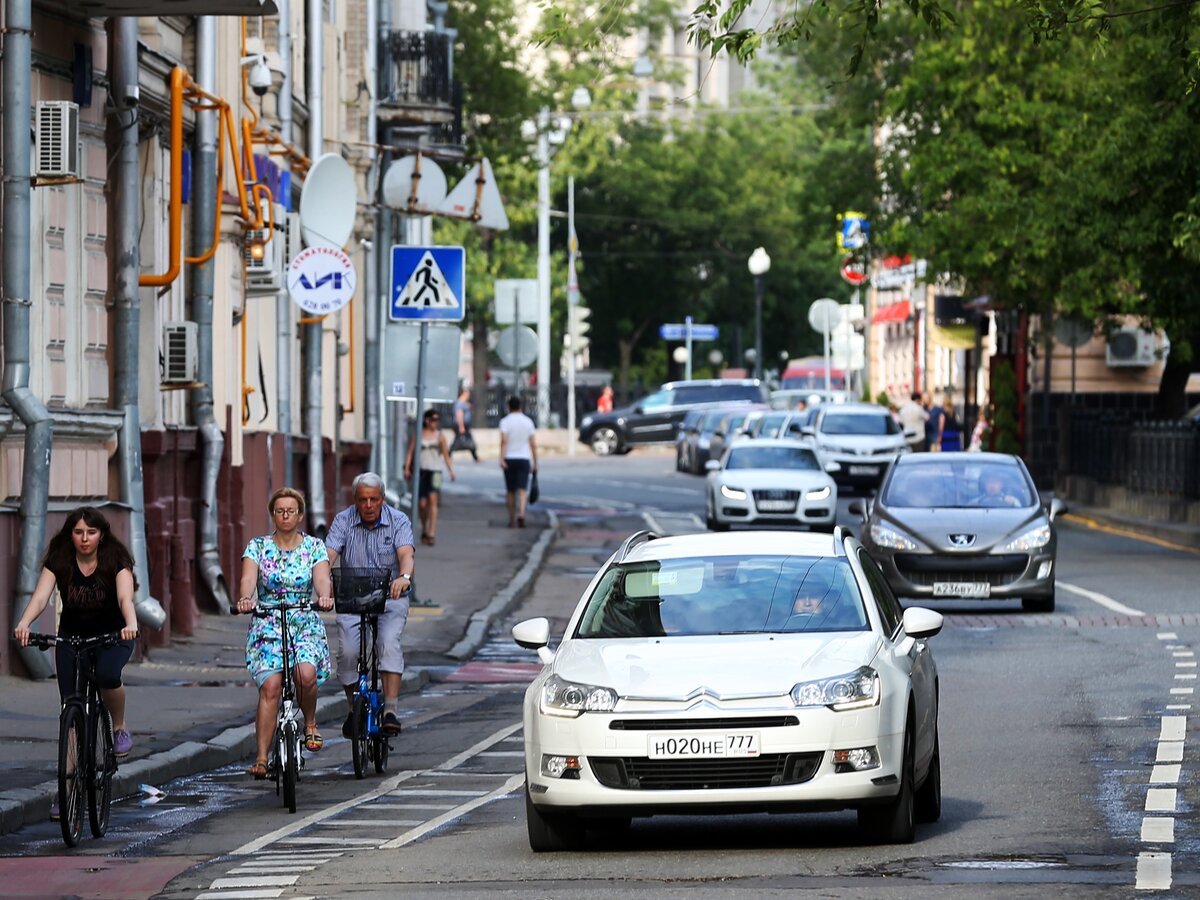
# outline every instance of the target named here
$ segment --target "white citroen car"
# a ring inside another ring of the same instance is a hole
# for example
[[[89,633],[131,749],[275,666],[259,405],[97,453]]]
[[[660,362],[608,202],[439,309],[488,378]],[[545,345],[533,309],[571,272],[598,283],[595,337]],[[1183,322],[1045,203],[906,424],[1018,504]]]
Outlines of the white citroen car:
[[[630,537],[594,577],[572,615],[558,649],[550,650],[548,619],[531,619],[513,626],[516,643],[535,650],[546,665],[525,696],[523,709],[528,837],[534,851],[584,848],[588,830],[625,827],[634,816],[855,809],[861,826],[875,841],[905,843],[914,840],[915,822],[937,821],[941,805],[937,669],[925,641],[941,629],[942,615],[920,607],[902,610],[882,574],[857,541],[837,530],[831,535],[770,531],[661,537],[644,531]]]

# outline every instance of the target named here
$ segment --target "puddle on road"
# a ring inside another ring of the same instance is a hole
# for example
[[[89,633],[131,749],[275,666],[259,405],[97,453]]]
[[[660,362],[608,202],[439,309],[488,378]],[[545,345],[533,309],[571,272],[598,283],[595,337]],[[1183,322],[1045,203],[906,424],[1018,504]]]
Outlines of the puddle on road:
[[[1003,860],[968,860],[945,862],[935,864],[942,868],[972,869],[983,870],[1024,870],[1066,868],[1066,863],[1059,861],[1054,861],[1031,859],[1007,859]]]

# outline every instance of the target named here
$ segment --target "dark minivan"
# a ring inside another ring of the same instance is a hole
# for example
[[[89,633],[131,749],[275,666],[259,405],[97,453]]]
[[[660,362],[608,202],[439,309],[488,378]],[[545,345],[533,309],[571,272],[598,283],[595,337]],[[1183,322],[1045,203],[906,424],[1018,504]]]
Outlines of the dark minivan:
[[[707,406],[742,404],[768,404],[769,395],[765,385],[757,379],[719,379],[670,382],[633,404],[607,413],[591,413],[582,418],[578,435],[582,442],[589,444],[597,455],[628,452],[632,447],[641,444],[673,442],[684,417],[688,411]]]

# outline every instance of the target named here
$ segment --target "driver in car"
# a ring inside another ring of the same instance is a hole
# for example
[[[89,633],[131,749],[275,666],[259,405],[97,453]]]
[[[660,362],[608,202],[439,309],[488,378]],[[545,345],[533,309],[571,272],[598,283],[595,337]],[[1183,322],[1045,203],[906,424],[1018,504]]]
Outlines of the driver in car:
[[[1020,500],[1009,491],[1007,479],[1002,473],[990,471],[985,473],[981,480],[981,493],[971,501],[971,505],[986,507],[1013,507],[1020,506]]]

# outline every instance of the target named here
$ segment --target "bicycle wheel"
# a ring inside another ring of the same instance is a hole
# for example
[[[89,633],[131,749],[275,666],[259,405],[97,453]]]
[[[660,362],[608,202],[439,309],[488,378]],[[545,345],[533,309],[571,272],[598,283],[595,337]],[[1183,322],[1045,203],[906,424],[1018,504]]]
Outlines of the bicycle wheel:
[[[374,746],[374,764],[376,773],[381,775],[386,772],[389,752],[389,736],[381,733],[372,738]]]
[[[283,751],[281,760],[282,766],[282,779],[284,803],[290,812],[294,813],[296,809],[296,787],[299,763],[297,753],[297,737],[295,724],[290,722],[284,728],[282,734]]]
[[[116,768],[113,727],[110,713],[103,705],[98,703],[94,717],[88,783],[88,799],[89,821],[92,834],[95,838],[103,837],[107,829],[110,812],[113,776]]]
[[[357,779],[362,779],[368,771],[368,710],[366,698],[360,694],[356,694],[353,701],[351,729],[352,733],[351,746],[355,774]]]
[[[86,733],[86,724],[82,706],[76,702],[70,702],[64,707],[60,719],[58,774],[58,786],[61,830],[64,841],[69,848],[78,844],[82,834],[87,760],[85,755]]]

